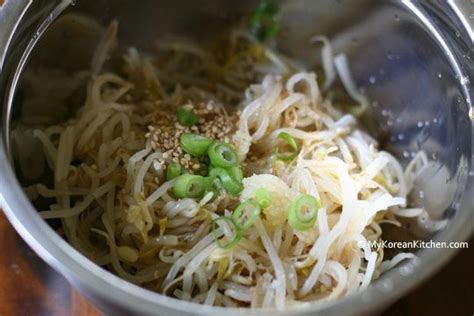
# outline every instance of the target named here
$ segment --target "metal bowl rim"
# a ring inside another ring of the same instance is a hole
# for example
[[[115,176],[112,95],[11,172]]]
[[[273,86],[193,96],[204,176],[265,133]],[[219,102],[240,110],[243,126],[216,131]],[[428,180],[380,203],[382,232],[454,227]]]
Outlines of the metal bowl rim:
[[[8,160],[3,141],[0,147],[0,175],[0,204],[9,220],[20,235],[35,251],[42,258],[64,276],[72,283],[79,283],[83,290],[90,291],[90,296],[98,295],[98,299],[104,299],[126,309],[133,309],[140,313],[153,314],[161,307],[172,311],[197,314],[216,315],[222,313],[260,315],[264,312],[275,315],[285,315],[289,312],[296,314],[310,314],[315,312],[340,314],[366,311],[381,307],[392,302],[435,272],[456,253],[457,249],[431,250],[420,251],[414,273],[415,277],[400,274],[400,268],[396,268],[387,273],[387,279],[392,281],[392,288],[389,292],[380,290],[376,286],[372,286],[359,294],[341,299],[336,302],[326,305],[307,304],[285,310],[255,310],[235,308],[211,307],[179,300],[146,290],[124,280],[101,268],[78,252],[57,234],[39,215],[24,193],[14,174]],[[455,220],[450,223],[449,227],[435,239],[445,241],[459,241],[467,239],[473,228],[466,224],[471,222],[470,216],[472,212],[464,211]],[[24,12],[18,9],[27,7],[31,0],[17,0],[13,5],[13,1],[8,1],[3,9],[4,17],[10,12]],[[0,57],[0,70],[4,60]]]

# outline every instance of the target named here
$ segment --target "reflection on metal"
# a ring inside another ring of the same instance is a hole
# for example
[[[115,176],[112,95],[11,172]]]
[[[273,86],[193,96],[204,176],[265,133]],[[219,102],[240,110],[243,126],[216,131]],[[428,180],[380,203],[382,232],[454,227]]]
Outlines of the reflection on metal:
[[[19,25],[32,2],[31,0],[22,7],[18,2],[14,4],[19,6],[12,8],[14,5],[12,2],[8,2],[9,10],[15,11],[19,10],[18,18],[13,24],[11,28],[3,27],[0,31],[0,71],[2,70],[7,51],[9,48],[13,37]],[[2,9],[4,10],[0,10],[0,21],[2,21],[2,25],[7,25],[9,19],[15,18],[15,13],[10,16],[7,15],[7,9]],[[7,6],[7,4],[4,5]]]
[[[474,45],[474,2],[471,0],[469,4],[468,1],[460,1],[448,0],[448,4],[457,16],[468,33],[471,41],[471,44]],[[460,7],[464,5],[466,7]],[[471,14],[468,16],[466,15]]]
[[[456,76],[462,82],[463,78],[469,78],[466,73],[465,75],[457,60],[448,44],[441,34],[438,29],[420,9],[419,7],[412,2],[412,0],[402,0],[402,3],[411,11],[415,14],[430,32],[441,46],[443,51],[451,65],[456,74]],[[474,120],[473,105],[471,100],[469,96],[470,94],[469,90],[468,85],[462,83],[462,88],[465,96],[465,100],[468,105],[469,109],[469,116],[471,120]],[[456,5],[451,1],[450,5],[456,7]]]
[[[341,39],[334,48],[336,53],[347,52],[358,84],[365,84],[371,97],[376,95],[374,109],[393,116],[381,116],[376,122],[378,127],[387,122],[390,127],[383,136],[389,139],[393,136],[395,140],[391,149],[400,150],[399,155],[408,158],[412,150],[424,149],[437,154],[437,159],[446,169],[446,179],[456,186],[460,197],[445,197],[455,201],[454,208],[458,209],[444,231],[438,233],[436,238],[451,241],[464,239],[471,231],[472,202],[462,177],[454,178],[466,164],[471,161],[472,134],[471,125],[467,126],[466,105],[472,106],[468,91],[468,76],[462,76],[459,68],[468,62],[451,53],[449,33],[435,25],[430,15],[416,5],[423,3],[430,7],[430,2],[390,1],[364,0],[290,0],[288,11],[291,21],[281,29],[286,32],[294,28],[295,33],[282,34],[280,49],[287,42],[285,53],[295,53],[301,60],[310,61],[317,56],[317,49],[308,47],[308,38],[316,33],[324,33],[334,40]],[[57,269],[88,296],[111,314],[154,314],[158,311],[166,315],[189,315],[193,314],[218,315],[224,313],[256,315],[269,313],[258,311],[222,310],[175,300],[137,287],[107,273],[73,249],[42,220],[24,194],[6,157],[4,148],[0,144],[0,202],[10,220],[20,234],[37,253]],[[70,11],[104,23],[109,19],[120,15],[122,26],[120,38],[123,43],[146,50],[154,43],[150,39],[168,33],[192,35],[199,33],[199,39],[213,37],[259,0],[230,1],[142,0],[138,6],[135,0],[82,0]],[[424,279],[452,256],[453,251],[430,251],[421,254],[411,273],[404,273],[399,269],[391,270],[385,278],[389,283],[390,293],[385,293],[376,287],[370,287],[361,295],[355,295],[323,309],[322,313],[334,315],[368,312],[364,299],[371,303],[369,308],[380,308]],[[19,25],[11,42],[18,55],[8,57],[9,70],[18,68],[15,81],[10,90],[21,96],[21,91],[13,91],[19,82],[23,83],[20,73],[36,61],[34,56],[25,67],[29,55],[39,38],[25,51],[25,47],[32,36],[31,29],[49,14],[37,14],[48,5],[48,13],[53,0],[31,0],[32,7],[25,16],[35,15],[39,18],[25,28],[30,21],[20,17],[20,11],[11,9],[13,5],[4,7],[11,16],[5,20],[0,19],[0,57],[4,52],[2,30],[13,30],[14,23]],[[70,61],[68,52],[52,49],[46,45],[60,68]],[[301,315],[313,315],[318,312],[312,304],[301,309]],[[11,0],[6,3],[24,6],[29,0]],[[456,206],[462,195],[467,203],[463,206]],[[15,111],[23,104],[19,97],[15,102]],[[0,85],[7,80],[4,71],[0,76]],[[445,9],[449,10],[445,1],[436,1]],[[444,187],[444,182],[438,179],[431,180]],[[48,21],[40,31],[39,37],[51,21]],[[439,177],[442,172],[432,172],[432,177]],[[468,64],[464,72],[473,75]],[[474,111],[471,106],[469,113],[474,120]],[[5,93],[5,86],[0,86],[0,94]],[[470,176],[469,185],[474,185],[474,178]],[[459,106],[450,106],[458,101]],[[8,130],[3,124],[4,133]],[[453,72],[459,75],[456,79]]]
[[[11,25],[11,27],[4,27],[0,28],[0,73],[3,71],[6,57],[12,40],[14,35],[18,30],[19,25],[33,1],[31,0],[23,4],[19,2],[14,3],[12,2],[6,3],[1,11],[0,9],[0,21],[4,21],[1,25]],[[8,128],[10,120],[9,107],[3,110],[3,117],[0,111],[1,124],[7,127],[4,131],[4,135],[0,129],[0,144],[2,141],[6,144],[6,148],[10,148],[9,143],[9,128]],[[11,12],[12,14],[8,16],[7,12]],[[14,15],[18,13],[18,18]]]
[[[10,85],[9,90],[7,104],[5,114],[5,120],[4,139],[8,154],[10,150],[10,119],[13,101],[15,95],[15,91],[19,82],[24,69],[29,59],[31,52],[47,29],[56,18],[71,4],[71,0],[62,0],[52,11],[48,16],[39,26],[33,36],[31,40],[28,44],[21,58],[17,67]]]

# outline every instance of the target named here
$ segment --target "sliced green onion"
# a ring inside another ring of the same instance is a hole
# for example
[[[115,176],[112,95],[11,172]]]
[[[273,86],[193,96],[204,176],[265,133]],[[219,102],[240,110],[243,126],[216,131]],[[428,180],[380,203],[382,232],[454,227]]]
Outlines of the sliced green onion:
[[[215,141],[210,147],[208,151],[208,154],[212,164],[217,167],[229,168],[235,166],[237,166],[238,162],[238,157],[236,152],[230,145],[220,142]]]
[[[234,196],[237,196],[243,189],[241,182],[237,181],[231,177],[227,171],[225,169],[221,168],[215,168],[210,171],[210,174],[209,174],[211,178],[218,178],[222,184],[222,185],[227,192]]]
[[[238,244],[242,237],[241,230],[237,227],[232,218],[226,216],[222,216],[217,218],[212,221],[212,235],[214,240],[220,248],[226,249],[230,249],[234,247]],[[219,238],[218,231],[218,221],[225,221],[229,223],[232,228],[233,232],[233,236],[229,240],[229,236],[227,236],[224,231],[224,236]]]
[[[319,209],[320,205],[318,200],[314,197],[310,195],[306,194],[301,194],[292,202],[289,214],[288,215],[288,222],[294,229],[299,230],[307,230],[313,226],[317,218],[317,213]]]
[[[207,154],[209,148],[213,142],[211,139],[196,134],[188,133],[184,133],[180,136],[179,143],[181,148],[187,153],[195,157],[201,157]]]
[[[255,192],[255,196],[256,200],[262,209],[263,208],[267,208],[270,204],[270,196],[269,191],[263,188],[258,188]]]
[[[279,148],[276,149],[275,154],[277,158],[278,159],[287,161],[292,160],[297,156],[299,149],[299,147],[294,137],[289,134],[285,132],[281,132],[278,136],[278,137],[286,142],[286,145],[290,147],[291,151],[286,153],[281,153],[279,152]]]
[[[278,26],[276,22],[267,18],[261,21],[253,27],[254,31],[253,32],[255,36],[260,42],[264,42],[276,36],[278,32]]]
[[[173,179],[181,175],[182,171],[182,168],[180,164],[176,163],[172,163],[168,165],[166,173],[166,178],[168,181]]]
[[[184,107],[182,107],[177,110],[177,118],[179,123],[183,126],[189,127],[197,124],[199,120],[199,117],[189,110]]]
[[[258,6],[254,14],[255,14],[259,16],[273,16],[277,14],[279,9],[277,4],[272,0],[265,0],[267,1],[262,1]]]
[[[213,192],[213,199],[218,196],[218,192],[221,188],[221,184],[219,180],[215,178],[211,177],[204,177],[205,185],[206,188],[205,191],[204,195],[208,193],[209,192]]]
[[[243,173],[241,168],[237,166],[232,167],[228,168],[227,169],[227,170],[230,176],[236,181],[240,183],[243,179]]]
[[[212,177],[203,177],[206,189],[211,189],[215,187],[216,179]]]
[[[206,182],[202,176],[196,175],[185,174],[176,178],[174,186],[174,192],[178,198],[197,198],[202,196],[205,191],[206,187]]]
[[[261,208],[259,204],[253,199],[248,199],[239,205],[234,211],[232,215],[232,218],[235,224],[238,228],[243,230],[251,227],[261,212]]]
[[[262,2],[257,8],[252,15],[250,21],[250,26],[254,34],[259,41],[265,41],[272,38],[276,35],[278,30],[278,26],[277,15],[279,10],[278,6],[274,1],[268,0]]]

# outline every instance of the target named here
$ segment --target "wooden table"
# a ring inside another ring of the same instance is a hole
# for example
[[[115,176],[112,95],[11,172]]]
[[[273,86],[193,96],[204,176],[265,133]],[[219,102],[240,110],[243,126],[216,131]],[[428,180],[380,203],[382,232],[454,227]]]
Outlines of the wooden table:
[[[75,291],[70,286],[65,279],[50,268],[21,240],[0,211],[0,316],[20,315],[31,316],[41,316],[84,315],[97,316],[101,314]],[[383,315],[387,316],[398,315],[474,315],[474,250],[474,238],[470,242],[471,248],[460,252],[453,261],[430,280],[386,310]]]

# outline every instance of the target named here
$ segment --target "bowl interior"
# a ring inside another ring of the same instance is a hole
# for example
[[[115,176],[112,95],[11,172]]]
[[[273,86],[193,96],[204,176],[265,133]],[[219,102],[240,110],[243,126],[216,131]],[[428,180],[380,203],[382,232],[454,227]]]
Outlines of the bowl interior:
[[[459,212],[470,211],[461,207],[471,158],[471,123],[468,118],[468,105],[462,74],[456,62],[468,48],[452,31],[453,26],[438,15],[435,6],[419,7],[437,26],[433,29],[421,22],[419,16],[405,4],[385,1],[294,0],[281,2],[281,26],[276,42],[277,49],[298,60],[310,70],[320,69],[320,47],[309,42],[312,35],[325,35],[330,39],[335,54],[343,52],[348,56],[350,67],[358,86],[371,100],[369,111],[362,117],[363,126],[377,138],[381,148],[388,150],[406,165],[419,150],[425,151],[430,161],[429,167],[416,183],[411,199],[413,204],[425,207],[432,218],[438,221],[446,219],[448,224],[457,217]],[[124,48],[133,46],[152,54],[157,39],[170,35],[184,36],[206,45],[236,24],[256,6],[257,1],[212,0],[203,2],[180,0],[142,0],[138,6],[134,0],[83,0],[70,7],[47,29],[29,55],[18,81],[11,86],[12,102],[6,104],[4,128],[15,160],[15,144],[26,142],[18,139],[29,135],[15,134],[17,124],[29,125],[42,120],[46,125],[63,121],[72,115],[82,104],[85,83],[78,74],[89,68],[93,50],[99,40],[106,25],[116,17],[119,22],[119,46],[113,55],[119,57]],[[404,221],[405,228],[387,231],[386,238],[398,240],[432,237],[441,228],[430,222],[411,221]],[[37,0],[28,14],[22,31],[27,34],[46,18],[50,11],[47,1]],[[14,161],[20,182],[25,185],[37,182],[39,177],[51,181],[51,176],[46,169],[38,174],[22,174],[19,161]],[[27,164],[36,164],[42,157],[32,156]],[[440,32],[448,46],[443,46],[435,32]],[[37,144],[29,142],[32,152]],[[21,57],[22,51],[19,47],[17,54]]]
[[[425,207],[434,218],[439,219],[453,216],[465,185],[467,168],[470,159],[471,127],[462,84],[445,51],[435,39],[432,31],[421,25],[416,16],[402,5],[377,1],[338,1],[320,1],[298,0],[281,2],[281,25],[275,48],[300,61],[309,70],[321,69],[321,47],[310,43],[309,39],[315,35],[324,35],[330,39],[335,54],[343,52],[348,56],[351,70],[360,90],[366,93],[371,101],[370,109],[362,118],[364,128],[377,138],[382,148],[389,151],[406,164],[422,149],[430,160],[430,167],[417,183],[411,198],[413,203]],[[18,85],[14,87],[16,93],[8,121],[28,124],[41,118],[46,124],[60,122],[71,116],[83,104],[84,84],[77,74],[88,69],[94,48],[100,38],[105,26],[114,18],[118,18],[120,47],[114,51],[117,57],[127,47],[134,46],[151,54],[159,38],[174,35],[186,37],[206,45],[235,25],[255,7],[256,1],[243,1],[238,4],[230,1],[208,1],[204,3],[184,1],[142,1],[140,6],[132,5],[132,1],[81,1],[67,10],[47,31],[33,50]],[[407,223],[418,237],[428,237],[435,229]],[[35,176],[26,177],[19,173],[22,182],[27,185]],[[463,50],[458,45],[452,50]]]

